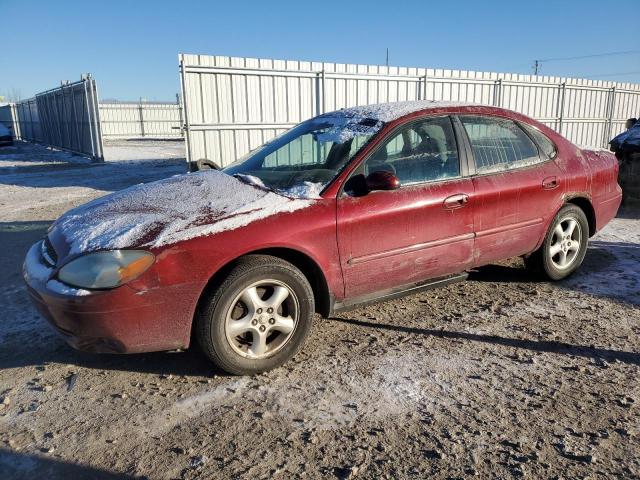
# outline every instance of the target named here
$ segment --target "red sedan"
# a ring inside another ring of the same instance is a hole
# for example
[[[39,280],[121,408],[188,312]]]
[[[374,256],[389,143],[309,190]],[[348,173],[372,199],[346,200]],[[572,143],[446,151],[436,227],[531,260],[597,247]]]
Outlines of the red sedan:
[[[464,279],[466,270],[510,257],[524,256],[528,266],[557,281],[578,269],[586,253],[588,238],[614,218],[621,200],[616,158],[608,152],[580,149],[545,126],[525,116],[499,108],[420,101],[354,107],[319,116],[302,123],[225,168],[185,174],[113,193],[67,212],[52,225],[46,238],[30,248],[23,273],[38,310],[77,348],[95,352],[142,352],[186,348],[194,337],[215,364],[234,374],[251,374],[280,366],[301,348],[310,331],[314,312],[327,316],[342,309]]]

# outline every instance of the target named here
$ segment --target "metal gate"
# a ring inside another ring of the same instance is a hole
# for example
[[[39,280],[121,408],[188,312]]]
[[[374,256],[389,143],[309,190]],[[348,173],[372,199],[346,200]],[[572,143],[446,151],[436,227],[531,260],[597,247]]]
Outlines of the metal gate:
[[[96,82],[91,76],[87,75],[77,82],[64,84],[59,87],[36,95],[37,106],[43,137],[42,143],[58,148],[80,154],[88,155],[93,159],[101,161],[104,159]]]
[[[104,161],[104,156],[98,102],[98,94],[95,80],[89,74],[77,82],[65,83],[58,87],[38,94],[33,98],[4,107],[8,109],[8,115],[12,120],[15,139],[37,143],[88,156],[97,161]]]
[[[606,146],[609,139],[623,129],[625,118],[634,117],[640,112],[640,85],[567,78],[499,73],[293,61],[180,54],[179,58],[188,161],[208,158],[224,166],[299,122],[324,112],[352,106],[383,102],[424,99],[469,102],[493,105],[517,111],[537,119],[579,145]]]

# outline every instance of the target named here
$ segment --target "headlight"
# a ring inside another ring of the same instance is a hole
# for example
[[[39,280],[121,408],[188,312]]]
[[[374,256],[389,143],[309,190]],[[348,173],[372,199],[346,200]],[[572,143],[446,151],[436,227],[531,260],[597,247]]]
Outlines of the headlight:
[[[134,250],[115,250],[90,253],[73,260],[61,268],[58,273],[58,279],[69,285],[82,288],[95,289],[113,288],[124,284],[138,277],[152,265],[155,259],[154,255],[146,251]]]

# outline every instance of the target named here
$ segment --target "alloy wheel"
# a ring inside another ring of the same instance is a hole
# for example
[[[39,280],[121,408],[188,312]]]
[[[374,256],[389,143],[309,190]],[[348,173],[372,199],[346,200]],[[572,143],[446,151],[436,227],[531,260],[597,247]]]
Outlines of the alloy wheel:
[[[269,357],[281,349],[291,337],[297,325],[300,311],[298,298],[291,288],[283,282],[271,278],[253,283],[236,296],[227,312],[225,323],[225,331],[227,340],[235,352],[247,358],[258,359]]]
[[[549,257],[556,269],[563,270],[569,268],[578,258],[582,240],[582,229],[579,222],[571,216],[568,216],[559,221],[554,229],[552,239],[549,246]]]

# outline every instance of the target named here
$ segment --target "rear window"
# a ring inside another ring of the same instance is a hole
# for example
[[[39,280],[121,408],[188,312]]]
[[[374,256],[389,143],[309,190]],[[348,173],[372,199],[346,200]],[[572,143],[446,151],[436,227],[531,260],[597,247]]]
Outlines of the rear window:
[[[534,140],[538,145],[545,156],[549,158],[554,158],[557,152],[554,143],[545,135],[536,128],[526,124],[520,124]]]
[[[470,141],[475,162],[477,173],[482,174],[498,172],[530,165],[540,162],[538,149],[526,133],[511,120],[492,117],[468,116],[460,117]]]

